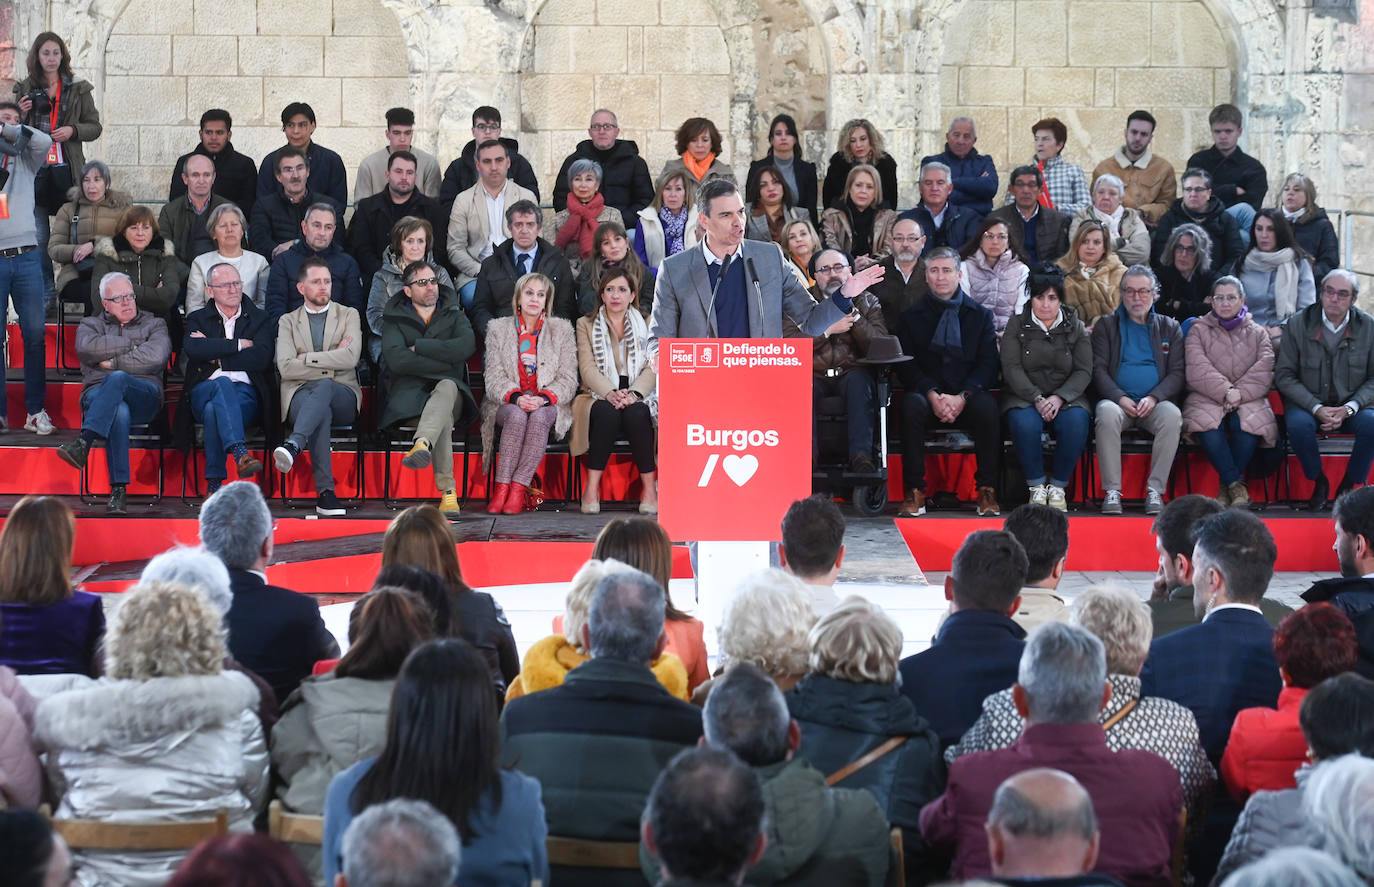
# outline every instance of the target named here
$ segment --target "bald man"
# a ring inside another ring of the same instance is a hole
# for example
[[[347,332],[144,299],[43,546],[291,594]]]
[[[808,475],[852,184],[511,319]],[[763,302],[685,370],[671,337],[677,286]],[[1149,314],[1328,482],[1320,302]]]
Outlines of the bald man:
[[[1005,884],[1034,883],[1040,885],[1118,885],[1118,881],[1108,876],[1090,873],[1097,861],[1100,835],[1090,795],[1076,779],[1064,771],[1047,768],[1036,768],[1019,773],[1005,780],[997,789],[986,825],[992,871],[995,878]]]

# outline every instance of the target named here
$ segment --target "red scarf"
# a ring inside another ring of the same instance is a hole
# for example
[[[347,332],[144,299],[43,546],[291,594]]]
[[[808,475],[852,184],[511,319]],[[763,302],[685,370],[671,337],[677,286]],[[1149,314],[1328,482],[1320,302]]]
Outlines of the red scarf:
[[[562,249],[576,240],[581,258],[586,259],[592,255],[594,233],[599,224],[598,220],[605,207],[604,197],[599,191],[585,204],[571,194],[567,204],[568,216],[556,236],[555,246]]]
[[[1054,209],[1055,207],[1049,192],[1047,180],[1044,175],[1044,161],[1037,160],[1037,168],[1041,174],[1041,189],[1037,199],[1040,206],[1049,209]]]

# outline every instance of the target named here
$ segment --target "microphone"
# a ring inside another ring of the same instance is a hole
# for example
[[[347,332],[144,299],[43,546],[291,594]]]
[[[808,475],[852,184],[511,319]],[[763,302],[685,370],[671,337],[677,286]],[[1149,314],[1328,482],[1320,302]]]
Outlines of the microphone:
[[[756,298],[760,323],[760,331],[762,335],[766,325],[766,320],[764,314],[760,280],[752,257],[746,256],[744,260],[756,293]]]
[[[724,279],[732,261],[733,254],[727,254],[723,259],[720,265],[720,269],[710,294],[707,317],[708,325],[708,330],[712,330],[713,336],[717,331],[713,318],[714,312],[714,302],[718,291]]]

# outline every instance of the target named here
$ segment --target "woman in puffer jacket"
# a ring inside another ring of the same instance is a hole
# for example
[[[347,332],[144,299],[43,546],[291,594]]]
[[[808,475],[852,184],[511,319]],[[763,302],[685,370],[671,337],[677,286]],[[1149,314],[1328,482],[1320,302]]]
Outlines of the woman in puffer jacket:
[[[163,822],[212,817],[225,810],[232,831],[248,832],[267,795],[268,756],[256,709],[259,694],[249,677],[223,669],[227,651],[221,614],[199,590],[171,583],[143,582],[127,593],[112,621],[106,644],[106,679],[82,678],[38,704],[34,734],[47,755],[47,769],[58,802],[54,816],[63,819]],[[74,850],[75,882],[83,887],[156,887],[165,883],[187,852]]]
[[[42,782],[40,766],[31,738],[35,701],[21,685],[15,673],[9,668],[0,666],[0,805],[9,808],[36,808],[41,800]]]
[[[1002,335],[1011,319],[1026,300],[1026,284],[1029,274],[1028,260],[1017,245],[1011,241],[1007,224],[999,218],[987,217],[982,222],[973,238],[960,251],[963,260],[961,285],[967,295],[993,313],[998,337]]]
[[[69,201],[60,208],[51,226],[51,233],[46,247],[53,262],[59,264],[56,285],[64,303],[86,301],[89,313],[94,309],[89,300],[96,242],[102,238],[114,238],[119,232],[117,224],[123,212],[132,205],[131,197],[111,187],[111,174],[107,165],[99,160],[86,162],[80,182],[68,191]]]

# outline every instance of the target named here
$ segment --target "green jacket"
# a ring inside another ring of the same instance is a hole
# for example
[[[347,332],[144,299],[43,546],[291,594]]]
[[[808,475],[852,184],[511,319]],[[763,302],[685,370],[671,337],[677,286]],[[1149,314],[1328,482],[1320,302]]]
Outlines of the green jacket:
[[[1348,324],[1333,356],[1320,340],[1323,317],[1320,301],[1291,316],[1285,325],[1275,366],[1275,384],[1290,408],[1310,412],[1318,405],[1335,406],[1354,400],[1361,409],[1374,405],[1374,317],[1352,306]]]
[[[158,230],[168,245],[169,250],[176,258],[182,286],[188,281],[192,262],[197,256],[193,254],[192,235],[195,215],[187,196],[184,195],[165,204],[159,213]],[[229,202],[226,198],[212,192],[205,213],[207,221],[209,213],[218,205]]]
[[[79,78],[69,82],[64,81],[58,114],[58,126],[73,126],[75,133],[72,138],[62,145],[65,159],[71,170],[73,184],[79,187],[85,160],[83,143],[96,140],[102,134],[103,128],[93,95],[93,84]],[[27,95],[34,87],[32,78],[26,78],[14,84],[12,89],[15,101]]]
[[[387,304],[382,317],[382,358],[387,371],[385,403],[377,424],[382,429],[420,415],[436,383],[444,379],[453,379],[465,401],[464,416],[467,422],[476,414],[476,402],[465,380],[465,364],[475,350],[475,337],[471,326],[456,297],[441,293],[436,309],[428,324],[422,321],[403,291],[397,293]]]
[[[1093,363],[1092,343],[1074,307],[1062,305],[1063,320],[1047,332],[1036,323],[1029,300],[1022,312],[1009,320],[1002,341],[1000,355],[1004,384],[1001,407],[1003,411],[1032,405],[1037,395],[1057,395],[1064,400],[1064,408],[1075,406],[1090,409],[1085,393],[1092,379]]]

